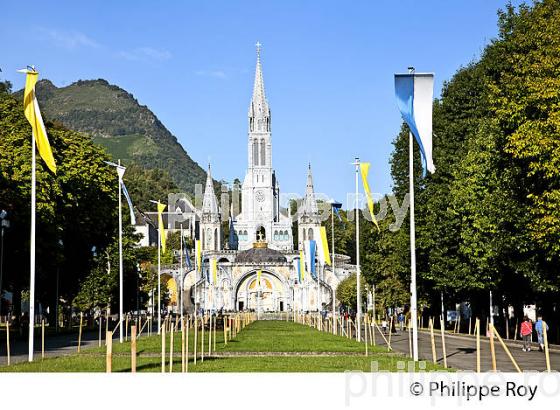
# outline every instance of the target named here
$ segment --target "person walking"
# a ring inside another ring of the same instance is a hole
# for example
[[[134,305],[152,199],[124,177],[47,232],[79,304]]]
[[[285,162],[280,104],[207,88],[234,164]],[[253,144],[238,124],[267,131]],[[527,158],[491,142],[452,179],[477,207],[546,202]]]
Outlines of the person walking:
[[[531,344],[532,332],[533,328],[531,320],[526,316],[525,316],[520,328],[520,334],[522,338],[523,342],[523,349],[521,349],[525,352],[529,352],[531,349]]]
[[[539,346],[539,351],[543,351],[544,349],[544,334],[543,325],[545,324],[542,319],[542,316],[539,315],[536,323],[535,324],[535,329],[537,333],[538,342]],[[549,329],[548,324],[546,324],[546,330],[548,331]]]

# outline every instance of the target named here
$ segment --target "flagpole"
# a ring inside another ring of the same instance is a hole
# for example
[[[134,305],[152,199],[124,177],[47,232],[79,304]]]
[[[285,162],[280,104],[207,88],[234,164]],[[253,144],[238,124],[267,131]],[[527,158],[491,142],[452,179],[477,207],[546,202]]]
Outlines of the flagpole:
[[[158,224],[158,336],[161,332],[161,234],[160,229]]]
[[[117,167],[118,175],[118,196],[119,230],[119,339],[120,343],[123,343],[123,262],[122,239],[122,183],[123,171]],[[118,161],[119,168],[120,166],[120,158]]]
[[[194,254],[195,252],[194,262],[195,266],[194,281],[194,291],[195,289],[194,296],[194,311],[195,321],[197,317],[197,309],[198,297],[197,286],[198,278],[197,276],[199,268],[198,263],[198,253],[197,248],[198,250],[196,235],[195,233],[194,238],[194,243],[195,247]]]
[[[411,316],[413,339],[413,360],[418,362],[418,340],[417,317],[416,268],[415,237],[415,222],[414,199],[413,153],[413,137],[412,132],[409,131],[409,181],[410,203],[410,246],[411,268],[411,282],[410,286],[411,294]]]
[[[179,272],[181,276],[180,277],[180,287],[181,287],[179,295],[180,303],[180,314],[181,324],[183,324],[184,317],[183,314],[183,285],[184,281],[183,256],[183,226],[181,223],[180,228],[180,236],[181,234],[180,243],[180,267]]]
[[[36,242],[35,238],[36,234],[36,158],[35,137],[32,131],[31,140],[32,158],[31,181],[31,227],[30,250],[30,283],[29,306],[29,320],[28,359],[29,363],[33,361],[34,345],[34,324],[35,302],[35,271],[36,249]]]
[[[334,236],[334,208],[335,207],[331,206],[331,242],[332,256],[331,260],[333,276],[336,277],[335,270],[335,252],[334,245],[335,247]],[[333,334],[336,334],[336,288],[333,280],[332,297],[332,308],[333,326],[332,328]]]
[[[355,187],[356,191],[355,204],[356,230],[356,282],[357,304],[356,314],[357,332],[357,340],[361,342],[361,293],[360,284],[361,278],[360,259],[359,214],[359,182],[358,184],[359,176],[360,160],[356,156],[354,164],[356,168],[355,175]]]

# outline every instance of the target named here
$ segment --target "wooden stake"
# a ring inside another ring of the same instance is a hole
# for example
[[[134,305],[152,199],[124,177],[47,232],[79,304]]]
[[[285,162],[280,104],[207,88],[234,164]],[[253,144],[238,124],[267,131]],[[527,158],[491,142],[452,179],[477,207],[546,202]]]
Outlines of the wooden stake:
[[[413,357],[412,344],[412,340],[411,325],[411,321],[409,318],[407,329],[408,328],[409,349],[409,356],[412,357]]]
[[[186,332],[185,351],[185,372],[188,372],[189,356],[189,335],[190,321],[188,315],[187,317],[187,328]]]
[[[102,323],[103,317],[100,311],[99,316],[99,334],[98,347],[101,347],[102,337],[102,333],[101,331],[102,327]]]
[[[434,333],[433,321],[431,317],[429,320],[430,335],[432,352],[433,363],[437,363],[437,358],[435,342]]]
[[[201,333],[201,350],[200,348],[201,354],[201,363],[203,363],[204,359],[204,349],[205,345],[204,342],[205,324],[205,316],[203,316],[201,320],[201,328],[202,326]]]
[[[10,338],[10,329],[9,318],[6,322],[6,334],[7,360],[7,365],[9,366],[11,362],[11,357]]]
[[[194,353],[194,358],[193,360],[195,366],[197,363],[197,353],[198,333],[198,319],[195,313],[194,328],[194,349],[193,347]]]
[[[367,314],[366,317],[364,319],[364,324],[365,330],[364,334],[365,338],[364,337],[365,347],[365,355],[368,356],[368,340],[367,323]]]
[[[477,317],[475,324],[476,342],[476,373],[480,373],[481,370],[480,365],[480,352],[481,354],[480,347],[480,321]]]
[[[226,322],[227,324],[227,319],[224,315],[223,320],[223,324],[224,342],[224,346],[227,346],[227,327]]]
[[[137,354],[137,346],[136,342],[137,338],[137,328],[135,325],[131,326],[131,372],[134,373],[136,372]]]
[[[212,320],[213,318],[211,313],[209,316],[209,323],[208,342],[208,356],[212,355],[211,354],[212,348]]]
[[[216,349],[216,327],[217,315],[214,319],[213,324],[214,328],[213,343],[213,350],[215,353]]]
[[[112,332],[107,330],[106,335],[106,373],[111,373],[112,371]]]
[[[129,316],[127,313],[125,316],[125,341],[128,341],[128,332],[129,320]]]
[[[83,312],[80,312],[80,321],[79,332],[78,343],[77,352],[80,353],[81,347],[82,332],[83,320]]]
[[[41,341],[42,339],[41,347],[41,357],[43,361],[45,357],[45,321],[46,320],[42,319],[41,324]]]
[[[547,372],[551,372],[550,358],[549,354],[549,350],[547,332],[547,326],[548,326],[546,322],[542,321],[543,330],[543,334],[544,348],[546,362]]]
[[[491,358],[492,362],[492,371],[495,372],[497,371],[496,359],[494,341],[493,330],[491,324],[488,325],[488,326],[490,341]]]
[[[469,317],[469,327],[468,334],[471,335],[471,329],[472,321],[472,317],[473,316]]]
[[[502,339],[497,331],[494,326],[493,327],[491,324],[493,333],[495,332],[495,334],[506,353],[512,362],[517,371],[520,373],[522,372],[516,361],[512,355],[510,351]]]
[[[377,324],[374,324],[375,327],[381,335],[384,340],[385,341],[387,345],[388,351],[391,351],[392,349],[390,343],[385,337],[383,333],[380,328],[379,328]]]
[[[518,332],[518,319],[516,319],[515,331],[514,336],[514,340],[517,340]]]
[[[184,317],[181,321],[181,372],[185,373],[185,326]]]
[[[447,368],[446,345],[445,344],[445,331],[443,323],[443,319],[441,315],[440,317],[441,337],[442,341],[443,359],[444,368]]]
[[[391,317],[389,327],[389,336],[388,343],[390,346],[392,334],[393,316],[392,315]]]
[[[169,372],[172,373],[173,371],[173,362],[174,334],[174,328],[175,324],[171,320],[170,323],[170,342],[169,361]]]
[[[165,323],[163,323],[161,329],[161,373],[165,373],[166,355],[166,340],[165,331],[166,327]]]

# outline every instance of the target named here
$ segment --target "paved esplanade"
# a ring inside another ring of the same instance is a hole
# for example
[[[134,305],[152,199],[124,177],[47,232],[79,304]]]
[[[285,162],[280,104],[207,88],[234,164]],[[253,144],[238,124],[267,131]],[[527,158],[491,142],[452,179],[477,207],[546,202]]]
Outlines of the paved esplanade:
[[[476,341],[474,336],[446,334],[445,340],[447,361],[448,367],[470,371],[476,371]],[[543,352],[539,352],[537,343],[533,343],[531,352],[522,352],[520,341],[507,340],[506,344],[522,371],[542,371],[546,370],[545,356]],[[494,342],[497,361],[497,370],[505,372],[516,372],[516,369],[499,342],[496,337]],[[419,359],[432,361],[432,351],[429,331],[419,331]],[[391,346],[394,351],[409,354],[409,340],[407,330],[391,335]],[[481,337],[480,345],[481,349],[481,371],[490,371],[492,367],[489,338]],[[434,336],[436,348],[437,363],[443,365],[443,356],[440,332],[435,332]],[[560,371],[560,352],[555,348],[550,353],[551,370]],[[377,345],[387,346],[379,332],[378,332],[376,338]]]

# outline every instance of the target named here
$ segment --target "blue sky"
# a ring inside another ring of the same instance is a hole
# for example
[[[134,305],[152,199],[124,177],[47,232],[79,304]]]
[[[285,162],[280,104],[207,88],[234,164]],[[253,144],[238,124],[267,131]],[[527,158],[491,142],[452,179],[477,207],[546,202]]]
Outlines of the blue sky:
[[[272,112],[273,160],[282,191],[304,194],[307,162],[312,162],[316,190],[345,201],[347,192],[354,189],[354,173],[350,164],[355,156],[371,162],[370,183],[373,191],[383,193],[391,190],[389,160],[392,144],[401,122],[393,94],[393,73],[405,71],[411,64],[419,71],[433,71],[436,75],[436,96],[440,92],[442,83],[461,66],[478,57],[484,46],[497,35],[496,10],[505,6],[506,0],[437,1],[433,0],[365,1],[226,1],[155,2],[151,1],[57,1],[50,4],[28,0],[24,2],[9,1],[3,5],[0,32],[0,77],[12,81],[16,89],[23,87],[23,77],[14,70],[35,63],[43,77],[62,87],[80,79],[103,78],[131,92],[141,104],[146,104],[178,139],[192,157],[203,166],[211,160],[214,178],[231,181],[236,177],[242,179],[246,170],[247,112],[253,81],[256,40],[263,44],[262,55],[265,85]]]

